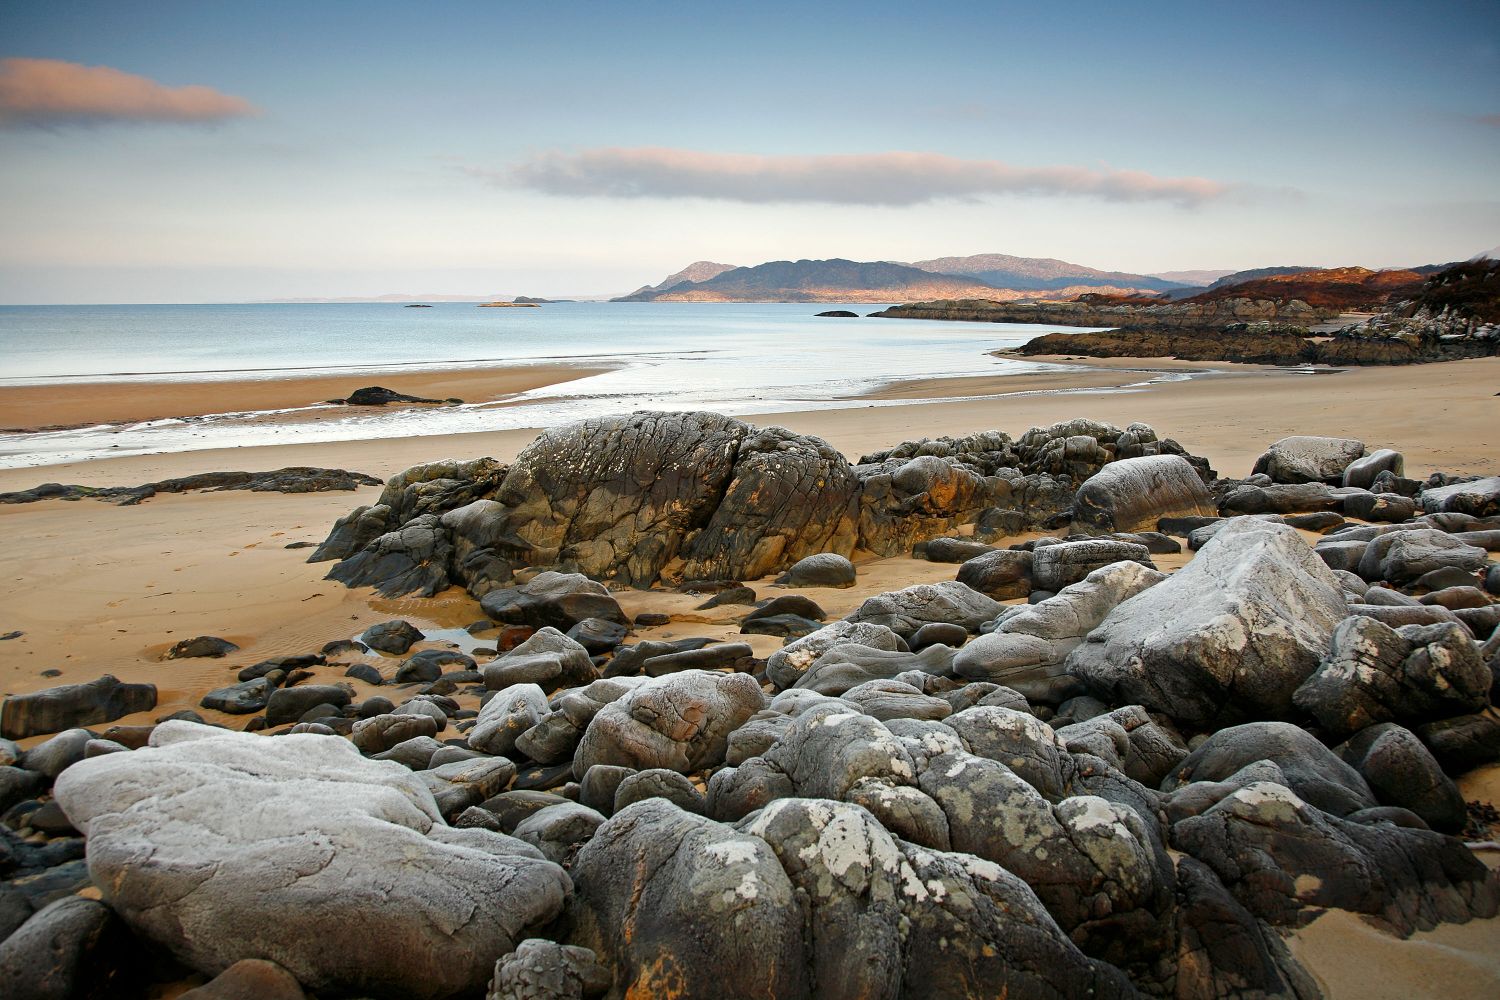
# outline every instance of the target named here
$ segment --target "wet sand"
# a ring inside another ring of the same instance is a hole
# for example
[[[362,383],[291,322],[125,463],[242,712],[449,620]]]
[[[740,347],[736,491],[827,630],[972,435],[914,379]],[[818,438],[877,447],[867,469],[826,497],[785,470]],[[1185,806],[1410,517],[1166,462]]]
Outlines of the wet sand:
[[[382,386],[407,395],[440,400],[455,398],[471,403],[488,401],[608,371],[608,367],[550,363],[545,364],[447,370],[240,378],[216,381],[149,381],[72,383],[0,387],[0,428],[7,431],[87,426],[248,411],[278,410],[304,407],[346,397],[361,386]]]

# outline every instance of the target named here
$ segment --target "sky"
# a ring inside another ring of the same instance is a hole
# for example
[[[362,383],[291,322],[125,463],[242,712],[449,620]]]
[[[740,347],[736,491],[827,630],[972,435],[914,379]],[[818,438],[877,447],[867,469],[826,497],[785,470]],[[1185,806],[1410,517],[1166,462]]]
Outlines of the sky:
[[[1053,257],[1108,270],[1238,269],[1282,264],[1396,266],[1461,260],[1500,244],[1500,3],[893,3],[314,3],[200,4],[0,0],[0,303],[205,302],[390,294],[618,295],[702,259],[741,265],[780,259],[912,260],[979,253]]]

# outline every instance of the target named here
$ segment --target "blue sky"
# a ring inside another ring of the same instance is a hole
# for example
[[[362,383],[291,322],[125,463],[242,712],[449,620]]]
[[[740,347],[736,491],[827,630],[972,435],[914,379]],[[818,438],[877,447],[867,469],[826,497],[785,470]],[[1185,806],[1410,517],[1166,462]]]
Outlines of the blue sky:
[[[1500,241],[1500,3],[1016,4],[754,4],[339,4],[63,3],[0,2],[0,87],[0,301],[225,301],[307,295],[409,293],[599,294],[629,290],[700,258],[742,264],[803,256],[906,260],[984,252],[1057,257],[1107,269],[1241,268],[1285,263],[1384,266],[1463,259]]]

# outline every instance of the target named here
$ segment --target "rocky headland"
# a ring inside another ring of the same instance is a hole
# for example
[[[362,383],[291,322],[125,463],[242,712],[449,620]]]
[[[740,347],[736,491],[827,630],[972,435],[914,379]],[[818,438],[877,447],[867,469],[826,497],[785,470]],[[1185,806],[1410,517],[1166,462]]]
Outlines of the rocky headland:
[[[873,314],[878,317],[1045,324],[1110,328],[1103,332],[1044,335],[1016,349],[1022,355],[1076,355],[1094,357],[1169,357],[1197,361],[1224,361],[1282,365],[1326,364],[1336,366],[1406,364],[1500,355],[1500,262],[1489,260],[1452,266],[1425,277],[1413,271],[1372,272],[1357,268],[1308,271],[1234,284],[1177,301],[1137,296],[1082,295],[1071,301],[1045,302],[939,301],[897,305]],[[1352,309],[1377,310],[1368,318],[1326,331],[1317,330]]]
[[[479,648],[465,654],[394,618],[295,656],[239,663],[236,644],[205,635],[176,644],[168,657],[222,657],[227,675],[200,705],[141,726],[109,724],[157,705],[157,687],[108,677],[7,698],[0,711],[0,990],[7,997],[136,996],[186,978],[195,996],[616,997],[1319,996],[1319,984],[1288,947],[1286,935],[1332,911],[1361,917],[1395,938],[1497,914],[1500,880],[1480,859],[1494,808],[1463,797],[1456,780],[1500,760],[1500,563],[1500,477],[1409,476],[1403,455],[1356,439],[1298,436],[1275,441],[1243,478],[1228,477],[1150,427],[1074,420],[1028,431],[906,441],[851,462],[821,439],[710,413],[642,413],[547,430],[509,464],[482,458],[414,466],[336,523],[313,556],[335,581],[417,606],[434,595],[473,602]],[[862,583],[884,559],[911,557],[941,571],[936,582],[893,581],[836,616],[820,605]],[[731,641],[673,637],[665,597],[739,624]]]

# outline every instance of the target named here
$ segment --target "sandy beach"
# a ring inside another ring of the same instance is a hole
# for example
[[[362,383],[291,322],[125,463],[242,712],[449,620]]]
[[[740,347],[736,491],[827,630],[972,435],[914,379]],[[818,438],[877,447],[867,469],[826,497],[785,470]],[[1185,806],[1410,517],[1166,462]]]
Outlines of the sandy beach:
[[[432,600],[387,600],[322,579],[328,565],[305,562],[310,550],[286,545],[321,541],[336,518],[379,493],[373,486],[350,493],[292,495],[229,493],[160,496],[132,508],[89,500],[0,506],[0,529],[8,540],[0,589],[0,630],[23,634],[0,643],[0,693],[9,695],[110,674],[159,685],[160,705],[116,724],[145,724],[168,712],[190,708],[237,729],[245,720],[202,710],[197,701],[207,689],[232,683],[238,669],[266,658],[314,651],[330,640],[353,637],[377,621],[401,616],[425,628],[458,629],[482,616],[476,603],[457,589]],[[1346,434],[1406,452],[1408,474],[1491,471],[1500,452],[1500,359],[1307,375],[1273,368],[1134,360],[1063,373],[905,382],[870,393],[866,406],[749,417],[823,437],[851,458],[906,439],[998,428],[1017,437],[1028,428],[1082,415],[1124,425],[1143,420],[1228,474],[1244,475],[1266,444],[1291,433]],[[231,401],[238,408],[296,405],[367,382],[417,394],[473,396],[514,392],[576,376],[578,368],[544,367],[360,378],[259,380],[228,385],[78,386],[66,391],[0,390],[4,422],[38,425],[203,410]],[[1329,913],[1295,935],[1293,947],[1332,997],[1397,997],[1439,982],[1450,998],[1492,996],[1500,977],[1492,952],[1500,931],[1496,921],[1442,927],[1401,942],[1342,913]],[[203,471],[307,465],[339,467],[386,477],[419,462],[486,455],[508,461],[536,435],[534,429],[508,432],[190,452],[0,471],[0,491],[23,489],[45,481],[123,486]],[[700,596],[623,590],[617,595],[626,613],[671,613],[672,624],[638,632],[641,638],[704,636],[739,639],[734,608],[699,613]],[[914,583],[952,579],[952,565],[865,556],[855,589],[801,591],[838,617],[870,595]],[[242,648],[225,659],[162,660],[173,641],[204,634],[225,637]],[[1470,778],[1470,794],[1500,798],[1498,768]],[[344,681],[344,662],[312,669],[317,682]],[[780,645],[779,638],[750,636],[756,654],[764,657]],[[1187,381],[1151,381],[1162,374],[1213,371]],[[364,661],[393,667],[397,658],[371,652]],[[764,597],[776,594],[768,579],[748,582]],[[1163,569],[1183,564],[1183,557],[1162,557]],[[933,397],[943,401],[888,405],[895,401]],[[360,697],[376,691],[355,680]]]

